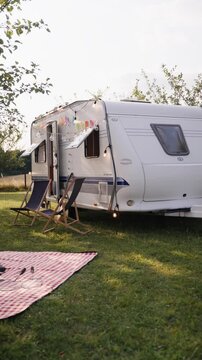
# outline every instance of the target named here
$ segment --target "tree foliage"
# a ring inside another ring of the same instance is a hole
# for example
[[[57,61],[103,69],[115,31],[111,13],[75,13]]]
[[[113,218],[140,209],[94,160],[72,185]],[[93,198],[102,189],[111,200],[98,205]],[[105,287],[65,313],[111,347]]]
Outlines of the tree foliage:
[[[18,110],[16,104],[16,99],[21,95],[25,93],[36,93],[49,94],[51,85],[49,77],[43,82],[38,82],[37,78],[39,71],[39,67],[36,63],[31,62],[29,67],[26,67],[14,60],[12,61],[14,53],[22,44],[21,40],[23,35],[27,35],[34,29],[44,29],[49,31],[48,27],[43,20],[35,21],[36,22],[24,18],[20,19],[18,14],[21,10],[22,3],[30,0],[0,0],[0,134],[0,147],[4,142],[12,144],[20,138],[22,125],[24,126],[23,117]],[[10,62],[10,66],[6,65]]]
[[[9,150],[5,151],[0,146],[0,176],[6,176],[27,173],[32,170],[31,169],[31,157],[20,157],[22,151],[18,150]]]
[[[162,65],[162,70],[165,82],[165,85],[159,84],[156,79],[151,80],[144,70],[142,70],[142,75],[143,79],[146,83],[146,90],[143,90],[140,85],[140,79],[136,79],[136,84],[132,92],[132,97],[138,100],[154,102],[155,103],[160,103],[181,105],[198,106],[202,106],[202,73],[199,73],[193,81],[192,86],[188,86],[185,80],[182,72],[178,72],[177,66],[175,66],[169,70],[166,65]]]

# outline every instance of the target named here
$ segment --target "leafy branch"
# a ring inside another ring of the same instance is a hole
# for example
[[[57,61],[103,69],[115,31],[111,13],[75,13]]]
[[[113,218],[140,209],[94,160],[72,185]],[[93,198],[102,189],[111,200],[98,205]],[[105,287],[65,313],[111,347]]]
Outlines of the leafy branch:
[[[0,27],[2,31],[0,34],[0,130],[1,134],[0,147],[4,140],[7,143],[19,138],[21,133],[18,125],[23,123],[23,117],[16,107],[16,99],[21,95],[26,93],[29,94],[34,93],[49,94],[52,85],[49,78],[48,78],[41,82],[37,81],[40,69],[36,63],[32,62],[29,67],[25,67],[16,61],[8,67],[7,64],[7,60],[18,48],[18,47],[22,45],[21,39],[22,35],[28,35],[33,29],[44,29],[49,32],[49,29],[42,19],[38,21],[32,21],[28,19],[21,19],[13,20],[12,16],[22,10],[21,6],[23,2],[30,0],[0,0],[0,14],[4,15],[4,20]]]
[[[191,106],[202,106],[202,73],[198,74],[191,87],[188,87],[182,72],[177,72],[177,66],[175,66],[169,70],[165,64],[162,64],[162,70],[165,81],[165,85],[159,85],[156,79],[151,80],[144,70],[142,70],[142,77],[146,84],[146,90],[143,90],[140,86],[140,79],[137,79],[131,97],[140,100],[148,101],[156,103],[174,104],[176,105],[185,104]]]

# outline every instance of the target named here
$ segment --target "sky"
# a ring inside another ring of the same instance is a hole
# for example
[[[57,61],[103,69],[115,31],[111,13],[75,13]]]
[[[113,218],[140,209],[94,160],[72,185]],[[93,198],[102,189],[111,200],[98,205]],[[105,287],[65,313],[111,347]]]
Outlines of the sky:
[[[164,63],[170,68],[177,65],[179,71],[183,72],[188,81],[202,71],[202,49],[201,45],[202,31],[202,0],[196,0],[57,0],[32,0],[25,2],[22,8],[21,17],[37,20],[42,18],[48,25],[51,31],[36,30],[22,39],[23,44],[15,54],[16,59],[25,65],[33,61],[40,65],[40,79],[50,77],[53,86],[51,95],[47,96],[38,95],[24,96],[18,101],[18,105],[29,127],[36,116],[46,112],[63,103],[73,101],[77,99],[88,99],[100,89],[107,100],[116,97],[126,97],[130,95],[135,84],[137,78],[141,78],[141,68],[153,78],[161,79],[161,67]],[[24,132],[23,139],[19,145],[23,148],[29,141],[29,128]]]

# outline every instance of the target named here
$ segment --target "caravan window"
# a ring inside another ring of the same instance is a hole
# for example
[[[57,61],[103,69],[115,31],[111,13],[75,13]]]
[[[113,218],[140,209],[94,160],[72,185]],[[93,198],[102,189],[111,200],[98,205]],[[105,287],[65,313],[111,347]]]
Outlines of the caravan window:
[[[44,140],[35,150],[35,162],[38,163],[42,163],[46,162],[46,141]]]
[[[84,153],[86,158],[92,158],[99,157],[100,153],[99,135],[99,127],[97,126],[90,134],[85,140],[84,143]]]
[[[160,143],[164,150],[168,155],[177,156],[187,155],[189,154],[189,150],[182,130],[180,126],[181,125],[160,124],[151,124],[151,127]]]

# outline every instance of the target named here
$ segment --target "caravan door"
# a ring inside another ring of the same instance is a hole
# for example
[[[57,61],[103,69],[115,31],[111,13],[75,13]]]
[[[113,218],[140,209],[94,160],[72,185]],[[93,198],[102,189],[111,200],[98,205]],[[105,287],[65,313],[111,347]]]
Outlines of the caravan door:
[[[49,123],[47,127],[47,153],[48,159],[47,157],[48,168],[48,172],[49,178],[52,182],[51,181],[51,186],[50,195],[57,197],[55,198],[59,198],[60,194],[59,179],[59,150],[58,131],[57,122],[55,121],[50,123]]]

